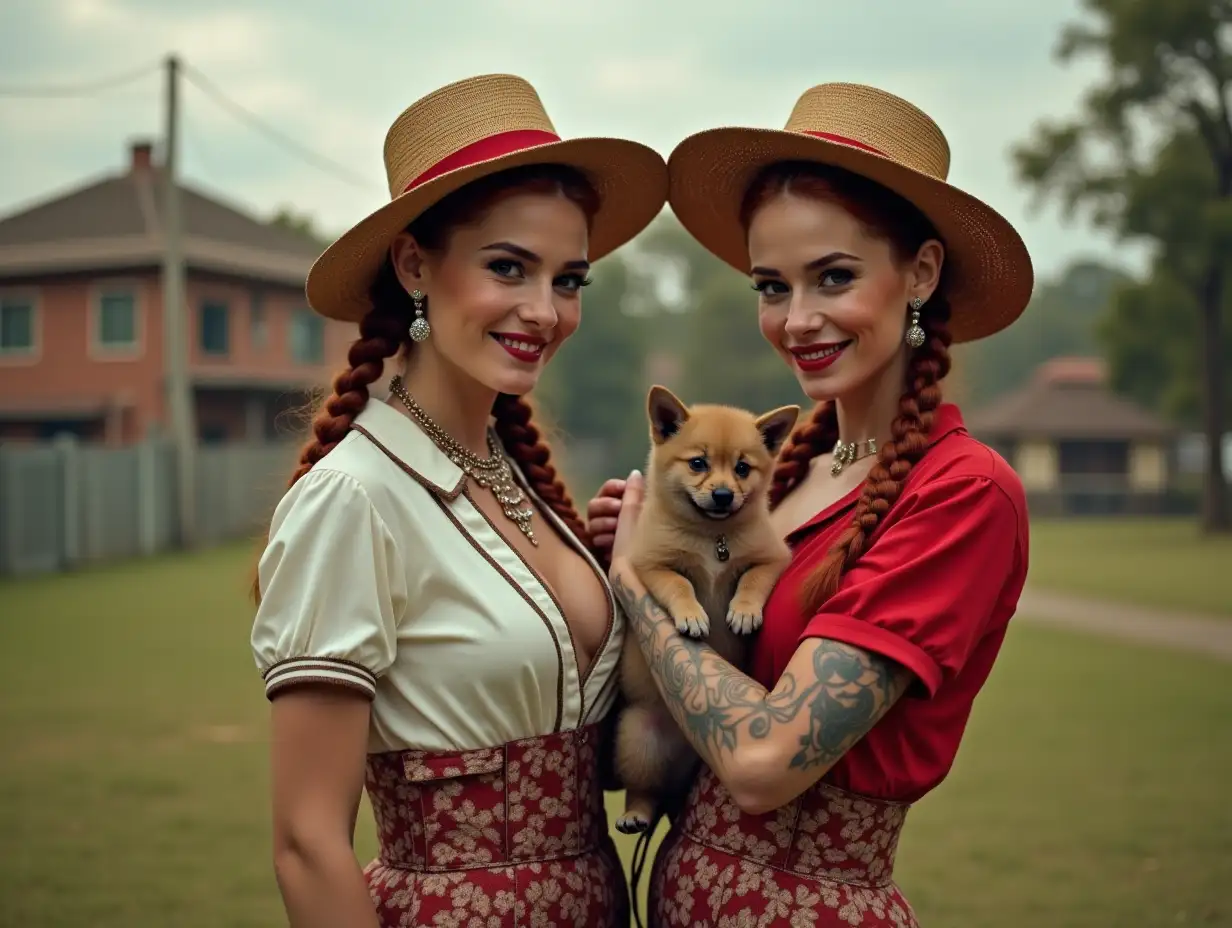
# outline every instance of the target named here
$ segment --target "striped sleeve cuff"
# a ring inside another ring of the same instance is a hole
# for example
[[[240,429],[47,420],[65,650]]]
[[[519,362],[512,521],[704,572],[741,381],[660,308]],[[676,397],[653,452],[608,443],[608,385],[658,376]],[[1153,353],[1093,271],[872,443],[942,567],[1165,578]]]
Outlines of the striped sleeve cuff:
[[[376,689],[376,677],[361,665],[343,660],[327,658],[301,657],[284,660],[270,666],[263,674],[266,696],[271,699],[284,688],[301,683],[324,683],[344,686],[360,692],[370,699],[374,698]]]

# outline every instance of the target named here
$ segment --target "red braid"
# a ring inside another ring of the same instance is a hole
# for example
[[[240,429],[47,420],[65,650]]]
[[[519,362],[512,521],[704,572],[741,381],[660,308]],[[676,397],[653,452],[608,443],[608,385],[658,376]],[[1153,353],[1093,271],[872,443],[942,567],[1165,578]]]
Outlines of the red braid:
[[[291,476],[287,486],[292,486],[345,437],[358,414],[364,409],[369,399],[369,387],[383,376],[385,360],[396,354],[408,331],[401,319],[374,308],[360,322],[360,335],[348,350],[348,366],[334,378],[332,394],[326,398],[312,423],[313,436],[302,448],[298,466]]]
[[[551,462],[551,452],[533,420],[533,408],[524,398],[501,393],[494,406],[495,430],[507,452],[517,462],[533,490],[556,514],[584,545],[589,546],[589,532],[578,514],[573,501]]]
[[[297,465],[287,482],[288,489],[306,474],[340,442],[350,430],[355,419],[368,403],[370,386],[383,376],[385,360],[395,355],[407,335],[408,326],[400,316],[378,305],[364,316],[359,325],[359,336],[351,345],[347,355],[348,366],[334,378],[331,394],[324,399],[312,421],[312,436],[301,449]],[[250,592],[254,601],[260,603],[259,581],[254,573]]]
[[[944,297],[934,296],[922,311],[921,324],[927,334],[927,342],[912,354],[906,375],[907,385],[891,428],[892,441],[881,449],[877,461],[867,476],[849,526],[830,549],[819,567],[804,583],[801,594],[804,607],[809,613],[816,612],[837,589],[843,573],[855,563],[866,548],[870,537],[882,519],[899,497],[911,469],[926,453],[935,411],[942,401],[940,382],[949,371],[951,336],[948,325],[950,309]]]
[[[810,463],[815,457],[833,450],[838,438],[837,411],[834,402],[826,401],[816,405],[810,418],[796,427],[781,451],[773,475],[768,497],[771,507],[775,506],[808,476]]]

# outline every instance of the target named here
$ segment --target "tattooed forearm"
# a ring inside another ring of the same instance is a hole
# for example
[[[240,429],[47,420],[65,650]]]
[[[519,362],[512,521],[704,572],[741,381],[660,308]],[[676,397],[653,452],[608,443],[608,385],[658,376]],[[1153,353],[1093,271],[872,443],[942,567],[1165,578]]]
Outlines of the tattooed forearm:
[[[806,673],[797,660],[797,674],[787,670],[771,693],[729,663],[705,643],[676,633],[670,618],[645,590],[632,587],[618,572],[612,583],[666,704],[692,745],[711,768],[719,772],[742,746],[752,742],[776,742],[782,745],[785,770],[820,777],[857,742],[902,694],[910,675],[883,658],[835,641],[816,639]]]
[[[736,750],[741,729],[747,727],[752,737],[764,736],[770,726],[765,689],[725,661],[705,643],[677,633],[667,615],[648,592],[631,588],[618,574],[613,581],[613,589],[629,620],[630,630],[636,637],[668,707],[688,739],[711,767],[715,767],[724,754]]]

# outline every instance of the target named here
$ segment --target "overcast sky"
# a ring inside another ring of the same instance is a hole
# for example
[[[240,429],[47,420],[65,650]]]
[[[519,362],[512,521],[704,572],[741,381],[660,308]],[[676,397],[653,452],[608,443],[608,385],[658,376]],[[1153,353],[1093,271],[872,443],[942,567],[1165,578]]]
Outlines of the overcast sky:
[[[1008,151],[1040,117],[1070,114],[1096,72],[1094,63],[1062,68],[1051,53],[1061,26],[1079,15],[1077,0],[934,0],[926,4],[913,0],[768,0],[758,13],[750,0],[393,0],[223,2],[167,0],[5,0],[0,5],[0,216],[123,165],[130,139],[161,134],[163,81],[155,71],[132,84],[83,99],[22,99],[2,94],[13,86],[73,84],[134,70],[174,50],[230,97],[282,132],[359,176],[362,187],[320,170],[258,133],[190,85],[183,90],[183,174],[197,185],[265,216],[284,203],[311,215],[326,233],[337,233],[388,198],[381,155],[383,136],[396,113],[421,95],[454,79],[485,72],[512,72],[533,82],[562,135],[613,134],[639,139],[666,155],[685,134],[721,124],[782,126],[801,91],[829,79],[873,83],[913,101],[937,120],[952,145],[951,180],[1003,211],[1021,229],[1040,272],[1047,275],[1077,257],[1099,255],[1125,262],[1112,244],[1082,229],[1063,225],[1054,209],[1032,216],[1027,192],[1015,183]]]

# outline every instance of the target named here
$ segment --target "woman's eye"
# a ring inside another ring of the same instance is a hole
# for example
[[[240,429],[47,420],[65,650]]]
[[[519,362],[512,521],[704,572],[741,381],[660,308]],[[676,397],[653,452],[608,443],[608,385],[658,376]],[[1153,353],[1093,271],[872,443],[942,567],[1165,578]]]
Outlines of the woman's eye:
[[[590,285],[591,280],[580,275],[566,275],[557,279],[556,286],[571,293],[579,292],[582,287]]]
[[[507,259],[499,259],[489,263],[488,268],[499,276],[519,278],[523,276],[522,267],[518,262]]]
[[[847,285],[854,279],[854,275],[850,270],[839,268],[835,268],[825,271],[821,276],[821,283],[823,287],[839,287]]]
[[[768,280],[764,280],[753,284],[753,289],[757,291],[764,296],[774,296],[781,295],[789,291],[786,285],[779,281]]]
[[[708,469],[708,463],[704,457],[695,457],[689,461],[690,468],[695,472],[703,472]]]

